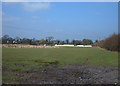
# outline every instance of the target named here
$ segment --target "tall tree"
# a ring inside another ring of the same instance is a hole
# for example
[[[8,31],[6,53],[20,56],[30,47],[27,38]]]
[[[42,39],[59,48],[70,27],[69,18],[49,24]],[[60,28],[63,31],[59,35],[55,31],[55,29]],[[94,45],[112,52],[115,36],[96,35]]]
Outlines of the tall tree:
[[[41,44],[44,44],[45,42],[46,41],[42,38],[40,41]]]
[[[66,44],[69,44],[69,39],[66,39]]]
[[[4,35],[2,38],[2,42],[3,44],[7,44],[9,41],[8,42],[9,38],[9,35]]]
[[[46,42],[47,40],[49,44],[54,38],[55,37],[50,36],[48,37],[46,37]]]

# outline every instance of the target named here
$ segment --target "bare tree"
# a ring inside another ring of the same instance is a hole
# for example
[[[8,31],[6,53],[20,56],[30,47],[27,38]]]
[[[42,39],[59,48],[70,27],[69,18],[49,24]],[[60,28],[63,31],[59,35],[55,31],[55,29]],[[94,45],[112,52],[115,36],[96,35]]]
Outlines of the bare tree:
[[[66,44],[69,44],[69,39],[66,39]]]
[[[55,38],[51,36],[50,37],[46,37],[46,39],[48,42],[49,43]]]

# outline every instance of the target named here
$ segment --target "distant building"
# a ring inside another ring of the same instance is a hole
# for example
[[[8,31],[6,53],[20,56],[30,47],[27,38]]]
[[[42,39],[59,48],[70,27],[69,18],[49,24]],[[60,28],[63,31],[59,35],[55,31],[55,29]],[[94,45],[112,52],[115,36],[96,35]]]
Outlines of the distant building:
[[[55,44],[55,46],[62,46],[75,47],[92,47],[92,45],[75,45],[77,46],[69,44],[59,45]]]

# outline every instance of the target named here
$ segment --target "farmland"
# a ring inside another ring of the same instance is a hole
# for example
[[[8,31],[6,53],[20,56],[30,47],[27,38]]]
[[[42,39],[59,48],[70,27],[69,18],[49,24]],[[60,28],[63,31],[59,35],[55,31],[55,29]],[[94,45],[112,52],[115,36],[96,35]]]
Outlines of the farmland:
[[[37,76],[38,70],[39,72],[43,70],[47,71],[47,69],[51,68],[51,67],[55,69],[55,68],[60,67],[65,67],[71,65],[77,65],[80,67],[79,65],[84,65],[95,66],[100,67],[98,66],[109,67],[117,67],[118,63],[118,53],[116,52],[107,51],[96,47],[88,48],[81,48],[65,47],[62,47],[58,48],[3,48],[2,51],[2,57],[3,75],[3,83],[25,83],[25,80],[27,80],[29,75],[29,77],[33,77],[33,76],[37,75],[36,77],[42,78],[38,74]],[[25,74],[27,70],[28,73],[26,74],[24,76],[24,72]],[[45,78],[43,77],[42,77],[43,79]],[[23,75],[21,75],[22,73]],[[36,79],[35,81],[37,81]]]

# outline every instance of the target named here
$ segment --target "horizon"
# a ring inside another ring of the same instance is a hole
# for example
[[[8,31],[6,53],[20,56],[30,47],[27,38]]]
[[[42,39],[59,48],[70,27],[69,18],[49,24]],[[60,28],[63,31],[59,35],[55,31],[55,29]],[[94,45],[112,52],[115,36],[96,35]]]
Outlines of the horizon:
[[[44,39],[49,36],[53,36],[55,40],[64,40],[69,39],[70,41],[73,40],[77,40],[90,39],[93,41],[98,40],[102,40],[108,37],[114,33],[118,33],[118,3],[116,2],[111,2],[113,3],[107,2],[88,2],[83,3],[79,2],[70,2],[72,3],[66,2],[60,2],[54,3],[56,2],[48,3],[35,3],[31,2],[29,3],[25,2],[21,3],[4,2],[2,5],[2,35],[4,35],[6,34],[13,38],[17,36],[18,36],[21,38],[33,38],[40,39],[44,38]]]

